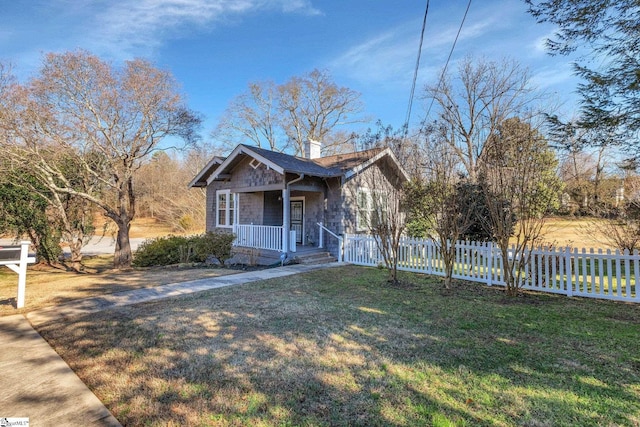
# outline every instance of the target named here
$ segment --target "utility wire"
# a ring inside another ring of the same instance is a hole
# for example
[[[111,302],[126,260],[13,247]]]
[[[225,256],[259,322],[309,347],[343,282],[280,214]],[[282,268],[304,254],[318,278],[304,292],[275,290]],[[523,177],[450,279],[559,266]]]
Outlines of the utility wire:
[[[448,57],[437,84],[436,88],[436,92],[439,90],[441,85],[449,63],[456,45],[463,26],[470,8],[472,0],[469,0],[462,20],[457,33],[453,44]],[[428,109],[425,117],[428,117],[432,108],[435,98],[432,98],[430,105]]]
[[[407,136],[412,107],[419,68],[424,37],[425,30],[429,7],[429,0],[427,0],[425,12],[423,20],[418,52],[413,78],[408,105],[408,106],[404,128],[404,137]]]

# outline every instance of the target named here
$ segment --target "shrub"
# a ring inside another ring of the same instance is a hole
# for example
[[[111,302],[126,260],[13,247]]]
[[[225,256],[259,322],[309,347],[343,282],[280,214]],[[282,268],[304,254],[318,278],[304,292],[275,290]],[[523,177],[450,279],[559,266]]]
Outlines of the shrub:
[[[136,267],[143,267],[175,264],[189,261],[191,249],[189,239],[185,237],[171,235],[171,236],[148,239],[143,242],[138,248],[135,253],[133,264]]]
[[[179,218],[177,225],[179,229],[185,232],[188,232],[194,228],[196,222],[192,216],[188,214],[185,214]]]
[[[212,256],[219,261],[222,266],[231,256],[232,243],[235,237],[234,234],[226,232],[212,232],[210,231],[197,237],[194,242],[194,255],[199,258],[203,258],[202,261],[205,261],[208,256]]]
[[[231,257],[231,249],[233,240],[235,237],[233,234],[224,232],[208,232],[202,235],[186,237],[178,236],[170,236],[144,240],[135,253],[133,264],[136,267],[143,267],[167,265],[191,262],[205,262],[209,256],[213,256],[222,264]]]

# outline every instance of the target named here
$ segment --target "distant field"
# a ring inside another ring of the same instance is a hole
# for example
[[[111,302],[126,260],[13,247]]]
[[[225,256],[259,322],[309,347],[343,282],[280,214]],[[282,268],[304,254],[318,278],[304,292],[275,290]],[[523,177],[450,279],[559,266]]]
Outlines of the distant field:
[[[130,238],[152,238],[164,236],[171,234],[181,234],[170,227],[154,218],[136,218],[132,223],[130,231]],[[110,220],[102,217],[96,221],[96,234],[101,233],[106,222],[109,228],[108,234],[110,234],[112,227],[115,234],[115,228]],[[187,234],[198,234],[204,232],[204,223],[201,228],[195,229]]]
[[[590,218],[575,218],[555,217],[547,220],[543,230],[545,242],[552,243],[558,246],[569,246],[579,248],[590,248],[615,249],[613,246],[607,245],[603,235],[597,231],[598,219]]]

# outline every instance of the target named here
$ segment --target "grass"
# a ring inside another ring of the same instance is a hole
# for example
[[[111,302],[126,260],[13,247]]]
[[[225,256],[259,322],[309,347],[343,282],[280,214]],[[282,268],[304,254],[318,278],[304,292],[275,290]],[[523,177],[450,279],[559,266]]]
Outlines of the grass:
[[[607,240],[598,230],[597,223],[603,220],[594,218],[551,217],[546,220],[542,230],[544,242],[559,247],[564,247],[568,246],[578,248],[592,248],[615,249],[615,247],[606,244]]]
[[[231,270],[216,268],[191,268],[187,266],[176,266],[163,268],[134,269],[123,272],[112,270],[113,262],[113,255],[86,257],[84,263],[89,273],[77,273],[58,268],[38,265],[28,267],[25,308],[19,310],[15,308],[16,302],[18,275],[5,267],[0,268],[0,316],[23,313],[48,306],[61,304],[72,300],[92,297],[145,287],[155,286],[183,281],[235,273]]]
[[[40,332],[124,425],[258,425],[267,426],[378,425],[493,426],[640,425],[640,307],[634,305],[529,293],[512,300],[501,291],[458,281],[452,290],[444,291],[436,278],[415,274],[401,274],[404,286],[394,287],[387,284],[385,270],[348,266],[117,309],[40,327]]]

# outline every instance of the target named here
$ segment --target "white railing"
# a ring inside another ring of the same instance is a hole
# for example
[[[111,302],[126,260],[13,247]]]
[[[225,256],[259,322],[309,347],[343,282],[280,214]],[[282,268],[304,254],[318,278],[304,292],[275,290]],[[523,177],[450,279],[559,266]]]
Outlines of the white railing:
[[[529,259],[526,264],[522,285],[523,289],[577,296],[635,302],[640,303],[640,293],[637,286],[640,282],[640,255],[637,250],[633,253],[607,250],[556,248],[537,248],[526,255]],[[453,271],[453,278],[484,283],[488,285],[505,285],[503,277],[504,266],[499,248],[490,242],[456,242],[456,258]],[[444,263],[439,245],[433,241],[402,238],[398,253],[398,268],[402,270],[444,276]],[[347,235],[345,239],[344,261],[355,264],[370,266],[384,265],[384,261],[374,238],[370,236]]]
[[[234,246],[249,247],[259,249],[282,251],[287,252],[283,245],[283,235],[284,231],[282,226],[270,226],[247,224],[237,224],[232,228],[236,238],[233,243]],[[289,251],[296,252],[296,234],[295,230],[289,230]]]
[[[247,224],[235,224],[233,233],[237,236],[234,242],[234,246],[238,246],[269,250],[282,251],[283,247],[282,237],[283,233],[283,226],[270,226]]]
[[[344,257],[343,255],[344,251],[344,247],[343,238],[339,236],[324,226],[322,222],[318,222],[317,224],[319,227],[319,241],[318,248],[324,248],[324,231],[325,231],[338,240],[338,246],[339,244],[337,261],[342,262]]]

